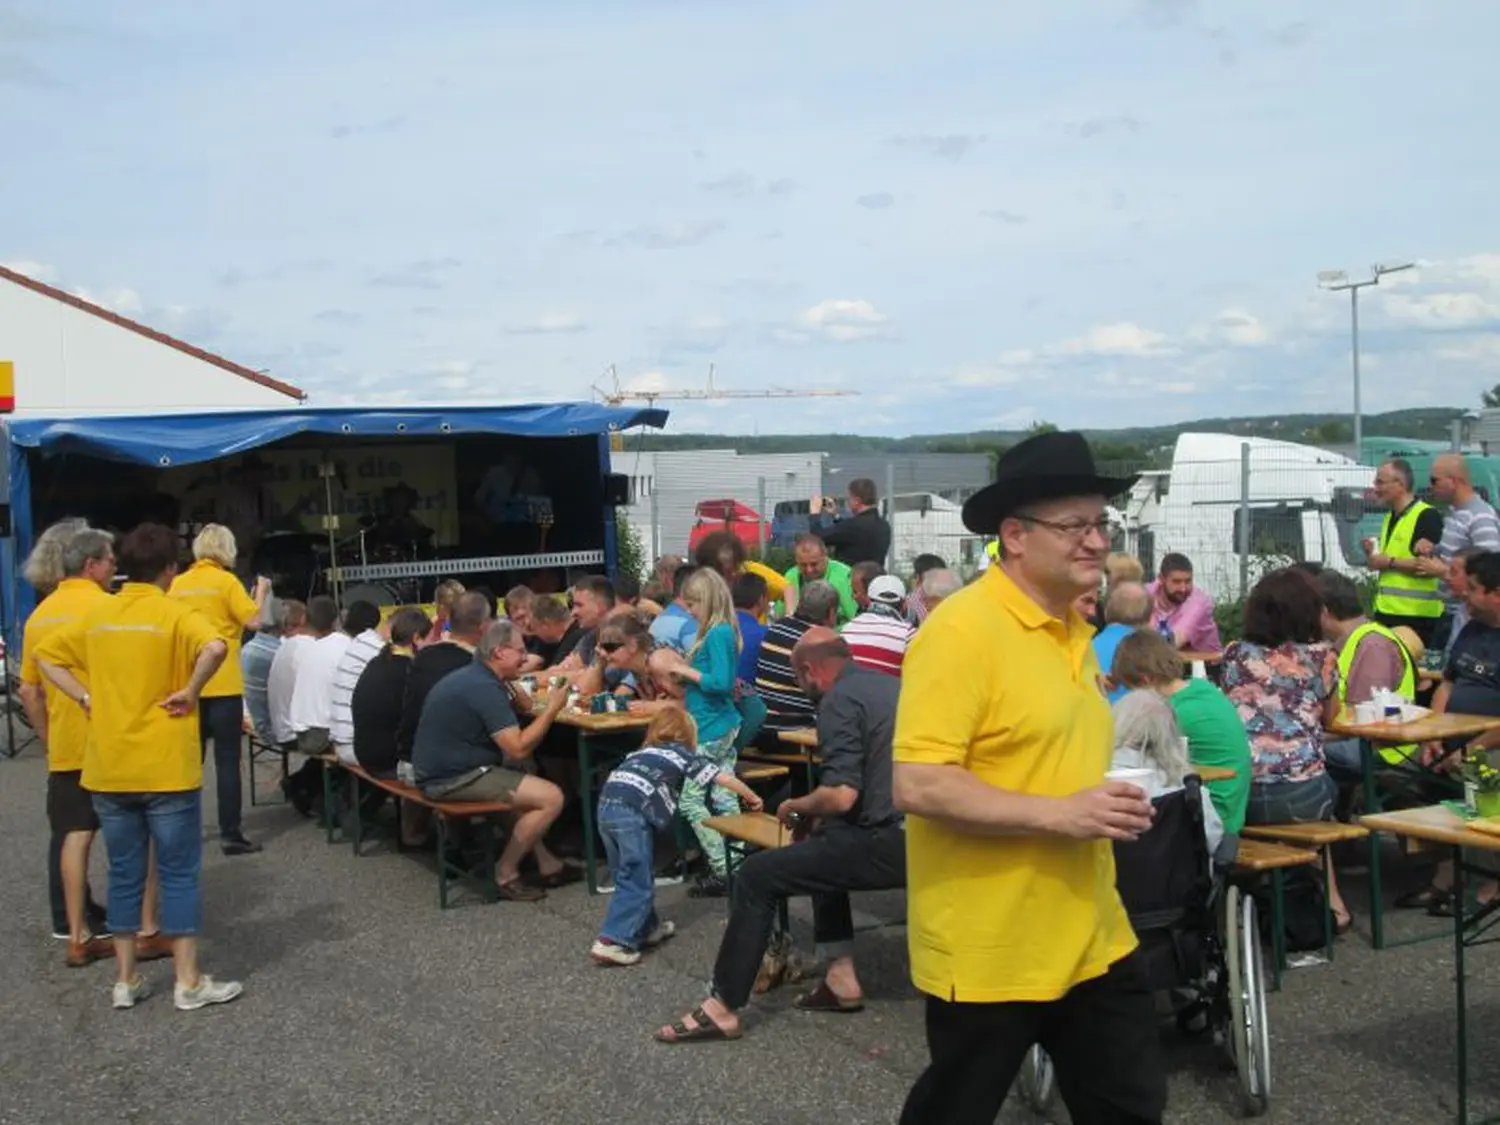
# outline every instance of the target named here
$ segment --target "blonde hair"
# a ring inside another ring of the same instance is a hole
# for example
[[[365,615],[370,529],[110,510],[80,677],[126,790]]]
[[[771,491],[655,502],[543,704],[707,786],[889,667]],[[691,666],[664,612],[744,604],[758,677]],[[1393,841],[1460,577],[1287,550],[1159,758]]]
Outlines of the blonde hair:
[[[193,541],[192,550],[195,559],[213,561],[228,569],[233,569],[237,559],[237,545],[233,532],[225,526],[217,523],[209,523],[202,528]]]
[[[692,753],[697,751],[697,725],[689,713],[680,705],[673,703],[662,707],[653,718],[644,735],[643,745],[652,746],[677,743]]]
[[[50,593],[66,576],[63,565],[63,551],[75,535],[89,527],[85,519],[77,517],[67,517],[49,526],[38,537],[23,566],[23,576],[39,593]]]
[[[1107,586],[1111,588],[1122,582],[1141,582],[1144,576],[1144,568],[1139,559],[1124,553],[1114,552],[1108,555],[1104,565]]]
[[[684,583],[681,596],[684,603],[690,607],[701,607],[703,614],[697,636],[686,655],[690,661],[700,648],[711,629],[720,624],[727,624],[734,632],[736,651],[742,649],[742,641],[730,589],[724,578],[715,570],[708,568],[698,568]]]
[[[465,593],[466,589],[462,583],[454,579],[445,579],[437,584],[434,590],[434,610],[451,610],[457,599]]]

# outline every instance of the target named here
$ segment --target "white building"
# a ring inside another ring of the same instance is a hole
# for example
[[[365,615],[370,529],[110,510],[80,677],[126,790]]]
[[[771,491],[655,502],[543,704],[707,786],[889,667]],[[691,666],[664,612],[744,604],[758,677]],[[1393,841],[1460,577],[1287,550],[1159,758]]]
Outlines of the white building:
[[[301,389],[149,328],[76,296],[0,266],[0,378],[10,369],[17,417],[173,413],[245,409],[276,409],[299,405],[307,396]]]
[[[669,553],[686,554],[698,502],[732,498],[755,510],[767,521],[771,521],[776,503],[788,500],[806,501],[823,493],[823,454],[818,452],[786,454],[741,454],[732,449],[683,451],[618,451],[611,454],[611,471],[631,477],[635,502],[624,512],[628,521],[641,532],[643,544],[653,558]]]

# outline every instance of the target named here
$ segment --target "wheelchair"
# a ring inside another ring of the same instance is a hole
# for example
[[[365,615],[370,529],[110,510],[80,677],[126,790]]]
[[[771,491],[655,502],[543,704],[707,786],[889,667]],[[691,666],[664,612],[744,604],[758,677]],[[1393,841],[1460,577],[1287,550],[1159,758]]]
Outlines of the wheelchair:
[[[1248,1115],[1261,1116],[1269,1107],[1271,1072],[1263,958],[1255,899],[1229,879],[1227,870],[1210,871],[1198,776],[1189,775],[1182,790],[1155,799],[1156,817],[1150,830],[1136,841],[1115,844],[1117,887],[1141,946],[1139,952],[1152,990],[1169,998],[1178,1029],[1189,1035],[1208,1034],[1226,1053],[1236,1072]],[[1022,1100],[1038,1113],[1048,1112],[1056,1098],[1054,1066],[1041,1045],[1034,1045],[1024,1061],[1017,1080]]]

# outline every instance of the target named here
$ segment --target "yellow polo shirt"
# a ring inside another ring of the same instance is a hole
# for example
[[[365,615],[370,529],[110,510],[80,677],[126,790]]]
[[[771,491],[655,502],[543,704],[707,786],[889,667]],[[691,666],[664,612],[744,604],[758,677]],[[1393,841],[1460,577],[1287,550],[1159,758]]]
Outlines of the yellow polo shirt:
[[[84,789],[102,792],[178,792],[201,788],[202,774],[198,712],[174,718],[161,705],[168,696],[186,686],[199,653],[219,635],[206,618],[151,584],[126,583],[117,595],[97,600],[79,619],[54,631],[39,646],[36,657],[67,669],[91,684],[91,737],[87,742],[81,782]]]
[[[1087,624],[1072,612],[1066,625],[1042,610],[996,565],[979,580],[943,601],[915,634],[905,658],[894,743],[895,762],[957,766],[998,789],[1059,798],[1102,783],[1112,754],[1112,718],[1097,682],[1099,670]],[[907,820],[909,943],[913,980],[920,990],[943,999],[967,1002],[1049,1001],[1100,975],[1137,945],[1116,889],[1112,845],[1108,840],[1084,841],[1044,835],[999,837],[970,834],[913,815]]]
[[[240,659],[242,637],[247,623],[255,616],[257,607],[239,579],[216,561],[200,559],[174,579],[169,590],[170,596],[180,599],[209,620],[218,636],[229,646],[228,656],[201,693],[204,698],[243,695],[243,677]]]
[[[52,773],[82,770],[89,734],[89,719],[82,707],[46,680],[36,663],[36,649],[55,631],[79,620],[96,601],[109,596],[97,583],[81,578],[66,578],[33,610],[24,627],[20,678],[22,683],[43,687],[47,714],[47,752],[48,768]],[[78,675],[79,680],[87,687],[87,676]]]

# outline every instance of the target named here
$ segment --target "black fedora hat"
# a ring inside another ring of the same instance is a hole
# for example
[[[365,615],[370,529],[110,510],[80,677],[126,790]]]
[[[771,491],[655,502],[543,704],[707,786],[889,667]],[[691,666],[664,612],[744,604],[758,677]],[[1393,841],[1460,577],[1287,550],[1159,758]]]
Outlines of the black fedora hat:
[[[970,497],[963,505],[962,517],[965,527],[976,534],[995,535],[1002,520],[1022,506],[1037,501],[1075,496],[1102,495],[1110,499],[1135,485],[1140,476],[1104,477],[1096,471],[1092,453],[1082,434],[1074,432],[1049,432],[1029,437],[1005,452],[999,459],[994,482]]]

